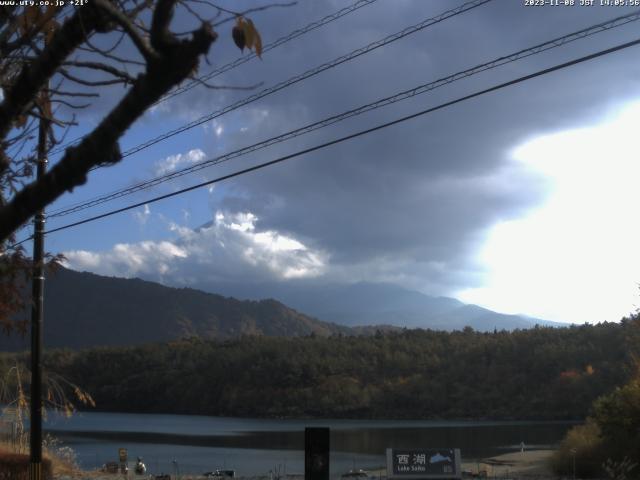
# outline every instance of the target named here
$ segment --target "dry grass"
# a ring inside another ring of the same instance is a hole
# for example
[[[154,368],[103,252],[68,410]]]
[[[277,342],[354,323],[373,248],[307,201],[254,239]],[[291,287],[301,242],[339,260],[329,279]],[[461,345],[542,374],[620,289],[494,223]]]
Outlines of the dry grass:
[[[44,458],[51,461],[54,476],[63,475],[73,476],[74,475],[80,473],[79,469],[75,462],[69,458],[65,458],[57,455],[52,451],[45,449],[43,453]],[[14,453],[29,454],[29,450],[28,446],[20,448],[9,442],[4,441],[0,441],[0,454],[5,453],[12,454]]]

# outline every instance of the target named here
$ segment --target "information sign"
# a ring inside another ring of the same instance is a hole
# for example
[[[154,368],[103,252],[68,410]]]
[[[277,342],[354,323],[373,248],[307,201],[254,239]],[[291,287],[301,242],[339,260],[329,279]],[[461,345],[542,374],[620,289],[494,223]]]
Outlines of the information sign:
[[[461,458],[459,449],[443,448],[439,449],[387,449],[387,477],[399,479],[450,479],[461,478]]]

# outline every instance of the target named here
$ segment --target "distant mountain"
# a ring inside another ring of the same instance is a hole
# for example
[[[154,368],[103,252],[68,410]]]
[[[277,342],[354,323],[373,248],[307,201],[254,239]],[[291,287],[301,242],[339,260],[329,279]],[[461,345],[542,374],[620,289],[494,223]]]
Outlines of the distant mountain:
[[[348,328],[316,320],[289,308],[276,300],[242,301],[188,288],[173,288],[138,279],[124,279],[77,272],[62,268],[56,273],[48,277],[45,286],[45,310],[44,339],[46,347],[61,347],[80,348],[102,345],[127,345],[166,341],[195,336],[206,338],[230,339],[245,334],[277,336],[328,335],[335,333],[350,333]],[[28,341],[0,335],[0,350],[22,350],[28,345]]]
[[[467,326],[479,331],[506,330],[533,328],[536,324],[548,326],[563,326],[567,324],[518,315],[501,314],[476,305],[465,304],[453,298],[430,296],[395,285],[380,283],[360,283],[344,285],[336,284],[322,285],[298,283],[290,285],[261,285],[203,284],[199,286],[203,290],[220,292],[240,298],[276,298],[291,307],[321,320],[349,326],[365,326],[386,325],[400,327],[445,330],[460,330]]]
[[[287,336],[346,334],[372,334],[379,330],[393,330],[401,328],[419,328],[439,330],[460,330],[468,326],[480,331],[507,330],[531,328],[537,324],[556,326],[565,325],[524,316],[500,314],[478,306],[465,304],[452,298],[429,296],[391,284],[370,283],[317,285],[309,283],[259,285],[237,284],[199,285],[200,289],[167,287],[150,281],[109,277],[61,268],[57,273],[48,276],[45,286],[45,346],[51,347],[83,348],[102,345],[117,346],[169,341],[186,337],[229,339],[245,335]],[[0,350],[22,350],[29,346],[28,340],[0,335]]]

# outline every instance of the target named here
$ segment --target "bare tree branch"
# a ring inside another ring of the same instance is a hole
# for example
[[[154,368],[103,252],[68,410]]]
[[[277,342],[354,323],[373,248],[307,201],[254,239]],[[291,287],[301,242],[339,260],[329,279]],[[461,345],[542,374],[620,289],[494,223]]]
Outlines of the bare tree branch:
[[[84,92],[73,92],[65,91],[57,89],[48,89],[47,92],[51,95],[61,96],[82,97],[92,97],[96,98],[100,95],[96,93]]]
[[[239,16],[244,16],[254,12],[263,11],[275,7],[290,7],[296,5],[298,1],[294,1],[286,3],[274,3],[267,5],[259,7],[250,8],[241,12],[235,12],[228,10],[223,9],[216,5],[205,0],[201,0],[200,4],[201,3],[207,3],[220,10],[229,13],[233,15],[233,17],[229,17],[218,22],[212,25],[214,28],[218,26],[235,20]]]
[[[294,1],[287,3],[272,3],[264,6],[256,7],[240,12],[231,10],[224,8],[213,2],[208,1],[204,0],[193,0],[199,3],[201,3],[209,5],[218,10],[235,16],[243,16],[247,14],[259,11],[263,11],[275,7],[288,7],[296,5],[298,1]]]
[[[62,27],[55,33],[51,41],[37,59],[28,66],[23,67],[13,86],[9,88],[3,101],[0,105],[0,138],[6,137],[14,120],[26,110],[37,94],[44,86],[46,82],[60,66],[66,57],[86,39],[85,29],[89,26],[92,30],[100,26],[103,22],[99,11],[89,3],[86,8],[78,9],[72,17],[64,23]],[[84,19],[85,26],[82,25]]]
[[[136,60],[123,58],[115,55],[111,53],[111,49],[105,50],[99,48],[91,43],[88,38],[85,43],[90,47],[79,46],[78,50],[87,52],[92,53],[96,53],[106,58],[122,64],[127,64],[143,66],[145,65],[145,62],[140,61]],[[125,36],[126,36],[126,33],[122,32]]]
[[[0,242],[6,240],[16,228],[28,220],[34,211],[47,205],[64,193],[84,183],[89,170],[94,166],[118,162],[121,157],[117,140],[152,104],[173,87],[189,76],[197,67],[200,56],[206,54],[217,36],[206,23],[194,33],[190,40],[178,40],[168,29],[175,0],[159,0],[154,12],[151,31],[151,44],[157,55],[149,61],[145,72],[137,77],[132,86],[122,100],[80,144],[67,149],[62,159],[40,179],[28,185],[15,195],[8,204],[0,208]]]
[[[110,74],[115,77],[122,79],[126,83],[133,83],[135,79],[126,72],[109,65],[100,62],[78,61],[66,61],[62,64],[65,66],[72,66],[80,68],[86,68],[96,70],[100,70]]]
[[[106,13],[126,32],[141,54],[147,62],[151,61],[156,58],[156,54],[150,46],[145,38],[142,37],[136,29],[130,18],[121,11],[116,8],[107,0],[93,0],[95,5]]]
[[[60,68],[57,72],[69,80],[78,84],[90,87],[108,86],[112,85],[132,83],[122,79],[102,80],[97,80],[95,81],[82,79],[68,72],[66,69]]]
[[[195,76],[191,76],[190,79],[195,82],[209,89],[216,90],[235,90],[244,91],[253,90],[262,86],[265,82],[259,82],[255,84],[248,86],[231,86],[210,84],[206,82]]]
[[[54,99],[50,101],[52,102],[51,103],[61,104],[73,109],[83,109],[87,108],[91,105],[90,103],[82,104],[74,104],[61,99]],[[58,125],[73,125],[78,124],[75,122],[61,122],[59,121]]]

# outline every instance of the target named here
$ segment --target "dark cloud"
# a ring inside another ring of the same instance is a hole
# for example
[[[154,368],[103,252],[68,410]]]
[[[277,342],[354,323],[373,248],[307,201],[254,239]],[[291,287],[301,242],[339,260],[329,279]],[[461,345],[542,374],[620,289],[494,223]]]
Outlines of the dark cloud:
[[[510,150],[535,135],[592,123],[609,105],[640,95],[636,52],[623,52],[456,105],[442,111],[233,180],[213,192],[212,207],[226,213],[250,212],[256,215],[257,230],[279,232],[327,255],[331,274],[342,280],[390,279],[437,293],[449,293],[477,283],[474,256],[488,229],[498,221],[518,217],[544,199],[545,181],[511,161]],[[203,149],[212,156],[348,109],[624,13],[629,10],[597,7],[524,7],[522,1],[498,0],[300,83],[217,120],[216,125],[200,130]],[[451,1],[417,2],[379,2],[264,56],[215,80],[236,86],[263,80],[265,87],[452,7]],[[381,123],[628,39],[637,28],[635,24],[497,69],[274,147],[211,171],[210,177]],[[172,100],[152,115],[193,119],[246,96],[246,92],[195,90]],[[256,21],[267,42],[332,10],[326,2],[303,2],[298,6],[261,15]],[[217,125],[223,129],[220,137],[211,133]],[[333,2],[333,9],[345,5],[341,2]]]

